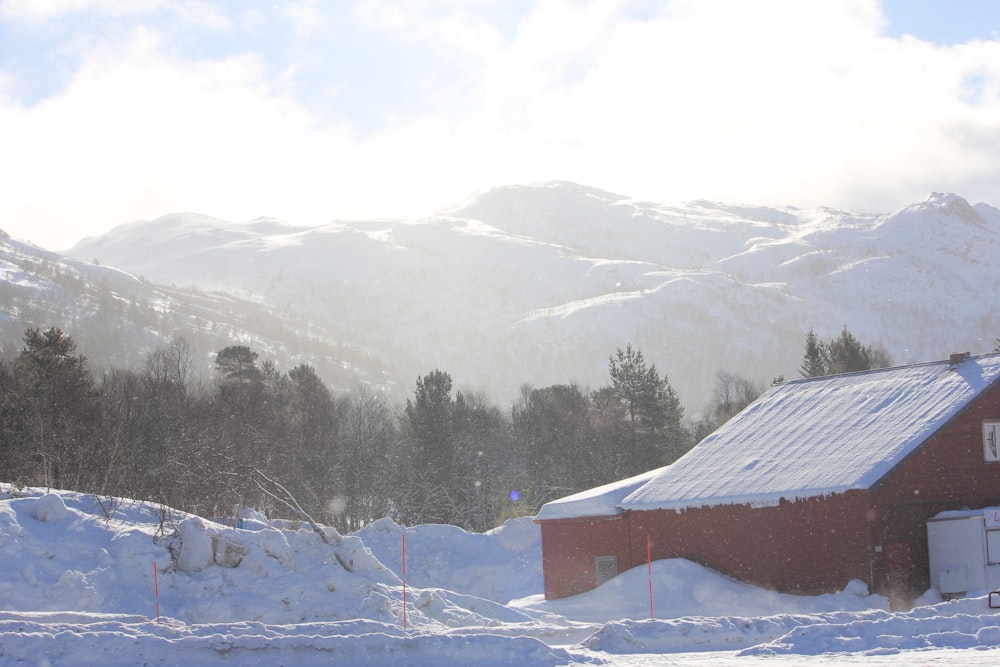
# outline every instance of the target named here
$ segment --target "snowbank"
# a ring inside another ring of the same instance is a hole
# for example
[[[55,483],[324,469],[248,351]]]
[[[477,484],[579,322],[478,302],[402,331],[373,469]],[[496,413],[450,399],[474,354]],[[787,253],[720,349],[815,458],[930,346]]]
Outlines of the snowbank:
[[[657,618],[679,618],[689,616],[766,616],[785,613],[805,613],[840,610],[859,611],[874,608],[889,610],[889,601],[881,596],[869,596],[866,586],[860,582],[851,582],[842,593],[814,596],[799,596],[755,588],[684,559],[666,559],[652,563],[653,601],[653,615]],[[611,619],[626,619],[641,620],[650,618],[650,590],[647,566],[643,565],[627,571],[591,591],[569,598],[547,601],[540,595],[515,601],[511,603],[519,608],[556,614],[578,621],[601,622]]]
[[[655,619],[649,619],[649,584],[646,568],[637,568],[582,596],[547,603],[542,597],[537,525],[519,519],[480,536],[447,526],[401,527],[385,519],[350,537],[327,528],[327,540],[293,523],[257,520],[253,530],[237,529],[154,505],[59,491],[50,493],[0,484],[0,663],[133,665],[287,664],[526,665],[605,664],[635,666],[669,653],[669,664],[746,664],[782,656],[905,665],[911,655],[938,664],[1000,664],[1000,618],[983,597],[924,605],[906,613],[891,613],[884,598],[869,596],[857,582],[836,595],[803,597],[758,590],[681,559],[653,564]],[[403,584],[397,570],[403,531],[407,536],[408,584],[404,617]],[[154,575],[159,587],[159,616],[157,620]]]
[[[406,533],[408,557],[407,578],[412,586],[442,588],[500,602],[531,595],[543,589],[540,529],[530,516],[506,521],[501,527],[482,534],[470,533],[455,526],[431,524],[405,528],[386,518],[377,521],[355,534],[371,549],[377,559],[388,567],[398,576],[402,576],[402,535]]]

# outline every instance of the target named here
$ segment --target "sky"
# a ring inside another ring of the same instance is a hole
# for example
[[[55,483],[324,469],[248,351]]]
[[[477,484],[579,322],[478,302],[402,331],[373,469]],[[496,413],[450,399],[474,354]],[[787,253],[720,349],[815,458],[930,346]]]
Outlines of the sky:
[[[571,180],[637,199],[674,203],[700,199],[761,205],[836,208],[891,212],[936,192],[954,192],[973,202],[1000,203],[1000,2],[990,0],[363,0],[264,2],[251,0],[0,0],[0,230],[56,251],[127,222],[187,210],[238,222],[269,215],[296,224],[322,224],[340,219],[417,217],[458,204],[478,190],[548,180]]]

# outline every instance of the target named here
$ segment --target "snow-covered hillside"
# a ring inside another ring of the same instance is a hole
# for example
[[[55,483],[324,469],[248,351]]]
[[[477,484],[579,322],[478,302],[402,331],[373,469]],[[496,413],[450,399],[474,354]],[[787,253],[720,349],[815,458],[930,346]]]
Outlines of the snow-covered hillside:
[[[314,228],[297,227],[266,219],[237,224],[187,213],[131,223],[79,244],[69,252],[74,258],[94,258],[161,282],[253,293],[273,304],[317,318],[343,338],[376,347],[405,380],[437,367],[449,372],[459,385],[487,389],[499,397],[512,397],[524,382],[539,386],[574,381],[594,387],[607,383],[607,357],[630,341],[671,380],[686,405],[696,409],[707,403],[714,373],[721,369],[767,383],[776,376],[796,377],[810,327],[822,338],[834,338],[845,325],[865,344],[882,343],[898,363],[943,359],[952,351],[988,352],[1000,333],[1000,317],[989,303],[1000,287],[1000,275],[989,261],[1000,249],[1000,211],[983,203],[973,206],[954,194],[937,194],[891,214],[735,206],[703,201],[671,205],[640,201],[576,184],[556,182],[489,190],[433,217],[409,220],[342,222]]]
[[[0,664],[84,665],[266,664],[547,665],[586,664],[631,665],[725,665],[772,664],[775,658],[830,664],[917,664],[984,665],[1000,661],[1000,618],[983,595],[943,603],[930,592],[912,612],[888,612],[887,601],[853,582],[841,593],[811,598],[754,589],[684,560],[668,560],[638,567],[581,596],[547,603],[541,596],[539,531],[529,518],[513,520],[486,534],[471,534],[452,527],[432,525],[404,528],[384,519],[351,536],[323,528],[326,540],[305,525],[248,514],[239,528],[136,501],[0,485]]]
[[[54,325],[70,335],[97,373],[103,368],[142,367],[151,351],[168,346],[175,335],[183,338],[201,354],[192,360],[192,381],[210,376],[211,353],[234,344],[248,344],[285,368],[308,362],[332,385],[344,389],[362,382],[381,387],[393,384],[380,358],[363,345],[348,345],[315,323],[302,318],[290,318],[287,312],[237,292],[213,293],[154,284],[121,269],[63,256],[11,238],[0,230],[0,359],[13,360],[21,347],[23,335],[29,327],[47,328]],[[276,228],[261,221],[250,228],[268,234]]]

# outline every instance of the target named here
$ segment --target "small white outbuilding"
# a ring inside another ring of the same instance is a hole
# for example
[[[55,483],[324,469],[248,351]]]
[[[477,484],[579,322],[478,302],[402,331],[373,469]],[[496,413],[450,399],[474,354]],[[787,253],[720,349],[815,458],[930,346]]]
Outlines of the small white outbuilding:
[[[929,564],[931,587],[936,589],[944,596],[962,595],[972,591],[993,591],[1000,588],[1000,507],[990,507],[982,509],[949,511],[940,513],[928,520],[927,527]]]

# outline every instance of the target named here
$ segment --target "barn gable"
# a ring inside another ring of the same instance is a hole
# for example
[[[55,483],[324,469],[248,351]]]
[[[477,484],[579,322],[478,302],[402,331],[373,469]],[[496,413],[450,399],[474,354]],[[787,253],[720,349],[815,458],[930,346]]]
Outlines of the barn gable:
[[[771,506],[787,501],[871,488],[1000,377],[1000,355],[984,355],[952,364],[947,361],[787,382],[772,389],[673,464],[622,499],[621,507],[626,510],[679,509],[728,504]]]

